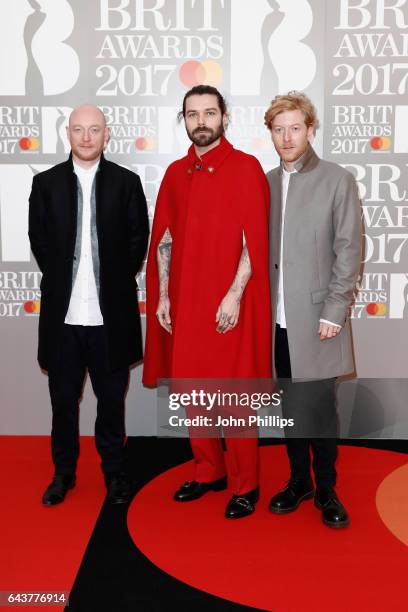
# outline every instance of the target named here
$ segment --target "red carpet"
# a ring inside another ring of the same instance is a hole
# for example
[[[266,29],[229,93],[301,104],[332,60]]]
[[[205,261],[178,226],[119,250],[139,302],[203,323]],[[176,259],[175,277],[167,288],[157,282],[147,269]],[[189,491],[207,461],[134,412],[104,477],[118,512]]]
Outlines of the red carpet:
[[[194,502],[183,504],[172,502],[172,494],[181,482],[192,477],[191,461],[167,471],[145,486],[135,497],[128,514],[128,527],[136,546],[156,565],[179,580],[210,593],[242,604],[276,612],[395,612],[408,609],[407,583],[408,547],[393,535],[381,519],[376,506],[377,489],[389,474],[407,463],[407,455],[392,452],[342,446],[338,463],[340,478],[338,493],[349,510],[352,522],[348,529],[339,531],[325,527],[312,501],[306,502],[294,513],[283,516],[273,515],[267,511],[268,498],[282,486],[287,477],[287,462],[283,447],[262,447],[261,499],[253,516],[237,521],[228,521],[222,517],[225,506],[231,492],[211,493]],[[384,496],[380,496],[384,515]]]
[[[106,493],[93,438],[81,436],[81,455],[79,464],[77,485],[68,495],[63,504],[48,508],[41,505],[41,496],[52,475],[49,437],[25,437],[9,436],[0,438],[0,452],[1,470],[0,483],[3,500],[1,510],[1,552],[0,591],[38,592],[69,591],[73,583]],[[64,605],[43,607],[19,606],[17,610],[63,610]]]

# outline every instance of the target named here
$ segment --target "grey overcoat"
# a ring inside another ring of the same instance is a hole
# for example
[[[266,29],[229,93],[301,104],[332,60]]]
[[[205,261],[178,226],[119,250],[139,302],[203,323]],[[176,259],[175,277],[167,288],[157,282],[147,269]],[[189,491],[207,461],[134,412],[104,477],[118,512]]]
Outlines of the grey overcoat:
[[[280,166],[267,173],[271,196],[270,257],[272,307],[275,321],[279,273],[278,265],[283,265],[284,301],[292,375],[294,379],[319,379],[335,377],[352,372],[354,367],[348,311],[353,298],[353,292],[361,263],[361,209],[356,183],[353,175],[337,164],[321,160],[310,146],[295,166],[297,172],[291,175],[286,204],[283,243],[283,257],[280,263],[280,236],[282,201],[282,170]],[[334,338],[321,341],[317,332],[320,318],[342,325],[342,331]]]

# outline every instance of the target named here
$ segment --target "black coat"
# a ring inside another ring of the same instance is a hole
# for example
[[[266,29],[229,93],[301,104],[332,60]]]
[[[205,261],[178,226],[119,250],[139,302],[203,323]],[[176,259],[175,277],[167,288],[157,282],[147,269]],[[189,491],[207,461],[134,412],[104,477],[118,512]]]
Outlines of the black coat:
[[[140,360],[143,354],[140,319],[135,276],[143,262],[147,247],[149,228],[146,201],[139,177],[134,173],[106,160],[102,155],[96,178],[96,220],[100,265],[100,290],[99,299],[107,341],[107,367],[111,370],[119,369]],[[47,370],[59,360],[61,333],[71,297],[74,253],[77,227],[77,180],[70,155],[69,160],[35,176],[33,180],[29,210],[29,236],[32,250],[42,272],[38,359],[41,367]]]

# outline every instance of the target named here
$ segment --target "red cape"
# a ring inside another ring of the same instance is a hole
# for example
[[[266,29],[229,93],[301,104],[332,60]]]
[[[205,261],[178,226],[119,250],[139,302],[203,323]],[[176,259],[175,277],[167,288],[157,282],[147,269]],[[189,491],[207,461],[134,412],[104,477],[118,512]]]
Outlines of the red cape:
[[[271,318],[269,276],[269,248],[268,241],[269,189],[264,173],[256,158],[236,149],[223,137],[220,144],[198,159],[192,144],[186,156],[170,165],[163,179],[157,201],[147,266],[146,284],[147,290],[147,326],[143,381],[145,385],[155,386],[159,378],[271,378]],[[231,331],[221,334],[216,331],[216,311],[234,280],[243,247],[242,234],[244,232],[252,268],[252,276],[246,287],[242,298],[238,325]],[[173,333],[169,334],[159,325],[156,316],[159,294],[159,285],[157,265],[157,247],[167,227],[173,238],[169,284],[170,311]]]

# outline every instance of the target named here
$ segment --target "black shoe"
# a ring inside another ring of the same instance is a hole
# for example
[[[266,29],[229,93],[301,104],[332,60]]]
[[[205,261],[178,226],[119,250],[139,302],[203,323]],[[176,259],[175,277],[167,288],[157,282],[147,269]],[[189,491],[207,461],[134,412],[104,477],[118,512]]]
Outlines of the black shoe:
[[[338,498],[333,488],[317,488],[314,503],[317,509],[321,510],[323,523],[327,526],[333,528],[344,528],[348,526],[350,522],[350,520],[346,510]]]
[[[43,495],[42,499],[42,503],[47,506],[55,505],[63,502],[69,489],[73,489],[76,483],[76,479],[75,474],[54,474],[53,480],[47,488]]]
[[[227,477],[222,478],[214,481],[208,482],[187,481],[181,485],[181,487],[174,493],[174,500],[182,502],[195,500],[201,497],[206,493],[210,491],[224,491],[227,487]]]
[[[272,498],[269,505],[269,509],[272,513],[283,514],[291,512],[297,509],[301,502],[312,498],[314,494],[313,484],[311,480],[302,480],[294,478],[291,478],[285,488],[274,496]]]
[[[256,488],[245,494],[239,495],[233,495],[228,504],[225,511],[225,517],[232,519],[242,518],[251,515],[255,510],[255,505],[259,499],[259,488]]]
[[[107,489],[107,501],[111,504],[117,505],[118,504],[125,504],[129,502],[131,498],[131,492],[129,483],[126,477],[122,472],[116,473],[105,473],[105,481]]]

